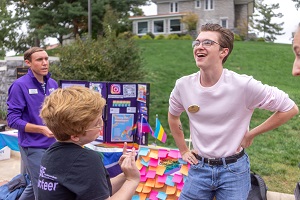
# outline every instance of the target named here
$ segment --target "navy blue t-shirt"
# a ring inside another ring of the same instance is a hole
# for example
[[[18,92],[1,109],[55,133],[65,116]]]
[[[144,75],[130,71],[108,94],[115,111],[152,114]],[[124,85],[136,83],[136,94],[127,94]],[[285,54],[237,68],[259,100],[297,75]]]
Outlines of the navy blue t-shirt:
[[[42,158],[40,171],[38,185],[38,199],[41,200],[83,200],[91,199],[96,200],[105,199],[112,195],[112,188],[109,175],[103,164],[102,160],[99,154],[93,150],[85,149],[80,146],[73,143],[60,142],[56,142],[46,151]]]

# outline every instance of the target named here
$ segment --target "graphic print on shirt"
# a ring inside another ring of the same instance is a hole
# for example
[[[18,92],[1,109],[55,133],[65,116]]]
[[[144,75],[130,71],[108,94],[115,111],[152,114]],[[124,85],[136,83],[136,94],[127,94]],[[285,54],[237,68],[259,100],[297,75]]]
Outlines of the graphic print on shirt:
[[[57,179],[57,177],[49,175],[45,173],[46,169],[45,167],[41,166],[40,169],[40,173],[39,177],[40,177],[38,181],[38,188],[39,188],[46,191],[55,191],[57,188],[58,182],[56,181]]]

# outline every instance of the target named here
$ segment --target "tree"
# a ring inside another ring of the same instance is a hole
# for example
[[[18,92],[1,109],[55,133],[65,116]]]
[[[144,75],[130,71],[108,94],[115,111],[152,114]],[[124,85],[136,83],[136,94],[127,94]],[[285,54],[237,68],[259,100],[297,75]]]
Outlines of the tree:
[[[300,8],[300,0],[291,0],[296,3],[295,6],[297,10]]]
[[[270,41],[272,42],[276,39],[275,35],[283,35],[284,33],[285,32],[280,32],[284,29],[282,27],[284,23],[285,22],[279,23],[273,23],[271,22],[274,17],[282,18],[284,14],[280,13],[276,13],[273,11],[279,8],[279,3],[275,4],[269,4],[271,5],[264,4],[263,0],[257,0],[255,6],[256,12],[260,13],[258,14],[254,14],[252,18],[251,19],[251,27],[256,30],[262,33],[263,33],[263,37],[266,41]]]
[[[5,55],[6,50],[11,48],[12,47],[17,43],[15,42],[18,35],[18,33],[14,31],[16,29],[17,25],[15,22],[15,20],[12,11],[8,10],[8,8],[10,5],[5,1],[1,1],[0,4],[0,50],[0,57],[4,57]]]
[[[129,82],[142,80],[142,79],[145,74],[142,70],[143,62],[141,54],[142,53],[133,39],[125,37],[117,37],[118,19],[118,13],[108,8],[108,10],[105,15],[103,24],[104,30],[104,36],[99,36],[98,40],[90,38],[83,40],[78,37],[74,43],[60,47],[59,52],[60,61],[59,65],[51,65],[51,73],[56,80],[62,79],[75,80],[84,80],[97,81],[101,80],[106,81],[116,81]]]
[[[188,31],[192,31],[197,30],[197,26],[199,18],[199,16],[197,14],[190,12],[186,14],[181,20],[181,22],[185,24]]]
[[[30,37],[30,41],[34,41],[36,46],[41,46],[40,42],[43,42],[44,38],[51,37],[57,38],[61,45],[63,41],[70,38],[75,38],[77,35],[81,37],[86,35],[88,31],[88,0],[7,0],[6,1],[14,5],[18,21],[21,22],[27,26],[28,34],[24,33],[23,41],[27,41],[24,36]],[[136,12],[136,7],[147,4],[148,0],[92,0],[92,11],[91,15],[92,25],[92,38],[97,39],[98,36],[103,34],[103,18],[105,14],[105,6],[109,5],[119,13],[119,23],[120,23],[129,17],[130,12]],[[17,48],[17,44],[14,48]]]

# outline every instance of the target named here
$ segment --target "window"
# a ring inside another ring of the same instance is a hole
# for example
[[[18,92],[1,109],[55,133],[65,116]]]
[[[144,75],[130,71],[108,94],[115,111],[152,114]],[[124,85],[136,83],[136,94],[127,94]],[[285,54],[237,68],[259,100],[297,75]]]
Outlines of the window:
[[[221,26],[225,28],[228,28],[228,19],[221,19]]]
[[[153,32],[156,33],[163,33],[164,31],[164,21],[162,20],[158,21],[155,21],[153,22],[154,26],[153,25],[154,29]]]
[[[137,34],[146,34],[148,31],[148,22],[138,22],[137,25],[137,31],[138,29]]]
[[[171,19],[170,22],[170,32],[176,32],[181,31],[181,28],[180,19]]]
[[[170,5],[170,12],[173,13],[178,12],[178,3],[176,2],[171,2]]]
[[[213,10],[214,5],[214,1],[212,0],[205,0],[205,10]]]
[[[201,1],[200,0],[196,0],[195,3],[195,8],[201,8]]]

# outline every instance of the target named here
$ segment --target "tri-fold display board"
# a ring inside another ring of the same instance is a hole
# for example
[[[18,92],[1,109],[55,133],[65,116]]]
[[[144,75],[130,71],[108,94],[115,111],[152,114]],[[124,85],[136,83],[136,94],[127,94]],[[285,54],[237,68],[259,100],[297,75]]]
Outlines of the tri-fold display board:
[[[137,123],[143,115],[148,120],[149,112],[150,90],[150,84],[148,83],[113,82],[97,81],[68,80],[59,80],[59,87],[63,88],[75,85],[86,87],[99,92],[106,101],[106,105],[103,112],[103,116],[104,126],[100,135],[97,139],[99,142],[109,143],[134,142],[143,145],[148,145],[148,134],[138,130]]]

